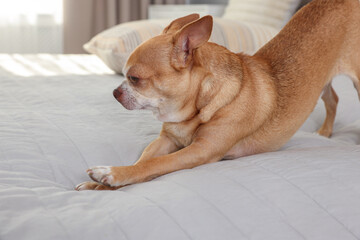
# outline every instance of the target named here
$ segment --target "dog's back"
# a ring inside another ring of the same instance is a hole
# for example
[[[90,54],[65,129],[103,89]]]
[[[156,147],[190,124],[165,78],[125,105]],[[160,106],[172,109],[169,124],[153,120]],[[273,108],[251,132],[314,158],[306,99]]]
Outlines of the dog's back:
[[[263,151],[273,150],[277,148],[272,142],[279,143],[279,147],[290,138],[303,123],[313,110],[322,91],[324,90],[324,99],[327,110],[327,119],[319,133],[325,136],[331,136],[332,127],[336,112],[337,98],[335,91],[331,88],[331,81],[334,76],[340,74],[346,74],[351,77],[360,96],[360,4],[360,0],[315,0],[298,12],[277,36],[256,53],[253,57],[265,60],[277,90],[277,106],[272,118],[267,122],[263,129],[271,130],[267,132],[259,130],[254,139],[263,143]]]
[[[267,61],[272,71],[275,81],[279,88],[286,88],[284,92],[289,93],[289,97],[293,98],[298,94],[305,94],[309,90],[307,86],[317,84],[324,86],[336,74],[343,73],[360,76],[360,37],[360,0],[315,0],[299,11],[277,36],[254,55],[259,56]],[[304,92],[299,92],[300,88],[296,85],[296,92],[291,92],[291,86],[300,84],[303,85]]]

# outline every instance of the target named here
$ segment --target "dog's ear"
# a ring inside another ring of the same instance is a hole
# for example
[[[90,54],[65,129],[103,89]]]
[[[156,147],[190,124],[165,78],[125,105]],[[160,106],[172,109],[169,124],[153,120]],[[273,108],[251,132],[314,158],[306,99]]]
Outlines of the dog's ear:
[[[164,34],[167,33],[171,33],[175,32],[179,30],[184,26],[187,24],[196,20],[200,18],[199,14],[191,14],[184,17],[176,19],[169,24],[163,31],[162,33]]]
[[[175,34],[173,39],[174,46],[171,58],[171,62],[173,67],[177,69],[186,68],[192,60],[194,50],[195,50],[208,41],[211,35],[213,23],[213,17],[209,16],[205,16],[198,20],[190,23],[186,25],[180,30]]]

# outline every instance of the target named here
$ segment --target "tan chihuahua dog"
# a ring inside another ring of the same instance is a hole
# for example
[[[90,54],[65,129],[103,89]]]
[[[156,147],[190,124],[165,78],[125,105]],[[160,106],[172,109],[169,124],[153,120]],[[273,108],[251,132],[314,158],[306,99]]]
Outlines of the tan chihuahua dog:
[[[86,182],[78,185],[75,190],[113,190],[125,185],[147,181],[164,174],[226,159],[231,159],[253,154],[276,150],[289,140],[305,121],[314,108],[321,93],[327,112],[326,120],[317,133],[327,137],[331,135],[336,112],[338,98],[331,84],[332,78],[339,73],[350,75],[360,96],[360,0],[315,0],[298,12],[280,33],[253,56],[233,53],[221,46],[208,42],[212,29],[212,16],[206,16],[200,19],[196,13],[173,21],[160,35],[149,40],[137,47],[128,60],[124,70],[127,79],[113,92],[115,97],[126,109],[150,109],[160,121],[164,122],[160,136],[147,147],[140,158],[133,166],[106,167],[94,167],[86,171],[95,182]]]

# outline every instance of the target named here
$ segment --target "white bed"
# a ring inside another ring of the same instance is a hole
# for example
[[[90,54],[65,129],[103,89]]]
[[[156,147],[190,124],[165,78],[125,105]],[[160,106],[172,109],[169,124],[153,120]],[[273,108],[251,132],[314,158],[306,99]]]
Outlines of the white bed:
[[[126,111],[113,97],[111,92],[124,79],[108,70],[94,55],[0,55],[0,240],[84,239],[167,240],[256,239],[277,240],[314,239],[335,240],[360,239],[360,104],[350,81],[343,77],[338,77],[334,84],[340,100],[334,135],[330,140],[312,133],[320,126],[325,116],[324,106],[320,101],[314,112],[302,128],[280,151],[256,155],[235,160],[224,161],[166,175],[149,182],[125,187],[115,191],[73,191],[75,185],[88,179],[85,171],[89,166],[104,165],[129,165],[135,162],[146,145],[157,136],[162,125],[147,112]]]

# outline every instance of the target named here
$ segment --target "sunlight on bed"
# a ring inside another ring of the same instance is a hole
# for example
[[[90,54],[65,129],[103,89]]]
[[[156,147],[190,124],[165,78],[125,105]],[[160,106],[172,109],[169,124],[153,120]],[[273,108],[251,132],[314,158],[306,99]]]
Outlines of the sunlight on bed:
[[[18,54],[0,54],[0,68],[2,68],[8,73],[13,75],[25,77],[40,76],[74,75],[90,75],[113,74],[115,73],[111,70],[97,57],[93,55],[66,55],[56,54],[58,55],[50,54],[30,54],[26,55]]]

